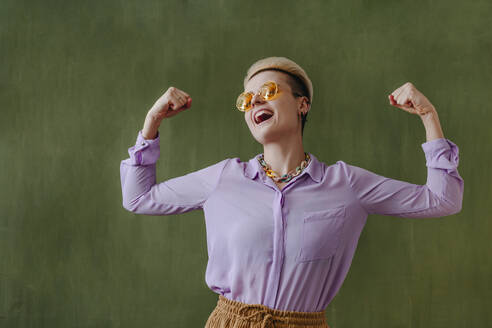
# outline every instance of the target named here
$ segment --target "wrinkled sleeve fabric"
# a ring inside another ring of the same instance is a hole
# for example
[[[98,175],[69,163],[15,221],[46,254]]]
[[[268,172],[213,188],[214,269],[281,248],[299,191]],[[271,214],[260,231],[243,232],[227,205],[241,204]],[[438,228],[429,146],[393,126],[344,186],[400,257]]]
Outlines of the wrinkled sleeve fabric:
[[[160,136],[158,131],[155,139],[148,140],[144,139],[140,130],[137,137],[136,144],[128,149],[129,158],[122,160],[120,164],[120,172],[123,206],[127,210],[137,214],[158,215],[166,215],[179,214],[198,209],[203,209],[203,205],[217,185],[225,165],[229,159],[225,159],[219,162],[196,171],[158,183],[156,183],[156,163],[160,155]]]
[[[427,171],[427,180],[425,185],[419,185],[397,180],[382,176],[368,170],[340,161],[336,162],[341,165],[348,179],[351,188],[359,200],[360,204],[368,214],[374,214],[412,218],[423,218],[440,217],[455,214],[461,212],[464,188],[464,181],[457,169],[459,161],[459,150],[457,145],[448,139],[444,138],[438,138],[420,144],[425,154]]]

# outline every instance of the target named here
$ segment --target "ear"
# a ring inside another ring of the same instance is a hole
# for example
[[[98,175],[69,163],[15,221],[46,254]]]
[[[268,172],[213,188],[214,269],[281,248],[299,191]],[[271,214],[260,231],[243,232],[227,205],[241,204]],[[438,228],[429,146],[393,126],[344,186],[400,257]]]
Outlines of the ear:
[[[306,114],[308,113],[310,109],[310,105],[307,98],[305,96],[300,99],[302,99],[301,103],[300,108],[302,112],[302,113]]]

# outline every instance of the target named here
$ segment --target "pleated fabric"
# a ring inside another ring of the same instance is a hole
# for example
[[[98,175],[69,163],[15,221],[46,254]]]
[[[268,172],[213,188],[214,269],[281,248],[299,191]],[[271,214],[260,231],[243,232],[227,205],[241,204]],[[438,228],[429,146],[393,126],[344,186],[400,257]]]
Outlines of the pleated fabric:
[[[326,322],[324,310],[319,312],[309,312],[285,311],[273,309],[261,304],[248,304],[229,299],[220,294],[217,305],[210,315],[205,325],[205,328],[330,328]]]

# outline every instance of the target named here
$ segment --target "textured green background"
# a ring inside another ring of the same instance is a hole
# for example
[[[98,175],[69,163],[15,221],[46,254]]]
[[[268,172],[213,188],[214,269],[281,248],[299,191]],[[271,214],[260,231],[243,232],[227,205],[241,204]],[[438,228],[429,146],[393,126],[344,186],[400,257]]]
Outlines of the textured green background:
[[[0,148],[0,327],[202,327],[215,306],[218,296],[206,287],[204,277],[207,258],[203,211],[196,211],[174,216],[147,216],[131,214],[122,207],[119,167],[154,101],[172,84],[193,96],[192,109],[165,121],[161,127],[161,157],[157,164],[158,181],[182,175],[233,156],[246,160],[263,150],[252,137],[241,113],[233,109],[246,70],[255,60],[268,56],[287,56],[302,65],[314,83],[314,99],[304,135],[304,148],[329,165],[339,159],[392,178],[423,184],[426,180],[425,157],[420,145],[425,141],[425,130],[418,117],[388,105],[388,94],[409,80],[430,99],[438,111],[445,136],[460,146],[460,173],[466,182],[463,209],[457,216],[420,220],[370,215],[347,278],[326,313],[330,327],[490,327],[492,301],[491,210],[491,119],[492,33],[490,27],[491,1],[233,1],[36,1],[2,0],[0,4]]]

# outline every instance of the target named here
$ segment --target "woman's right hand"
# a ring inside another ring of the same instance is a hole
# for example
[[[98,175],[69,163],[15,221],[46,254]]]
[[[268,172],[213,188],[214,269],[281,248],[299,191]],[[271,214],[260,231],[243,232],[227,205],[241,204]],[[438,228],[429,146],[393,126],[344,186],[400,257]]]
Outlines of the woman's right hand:
[[[149,111],[145,120],[144,127],[142,132],[144,139],[155,139],[161,122],[164,118],[168,118],[174,116],[183,111],[191,107],[192,98],[187,93],[175,87],[171,86],[155,103]]]
[[[150,110],[148,114],[152,116],[157,120],[162,120],[162,119],[171,117],[191,107],[191,103],[192,99],[187,93],[175,87],[171,86],[155,103]]]

